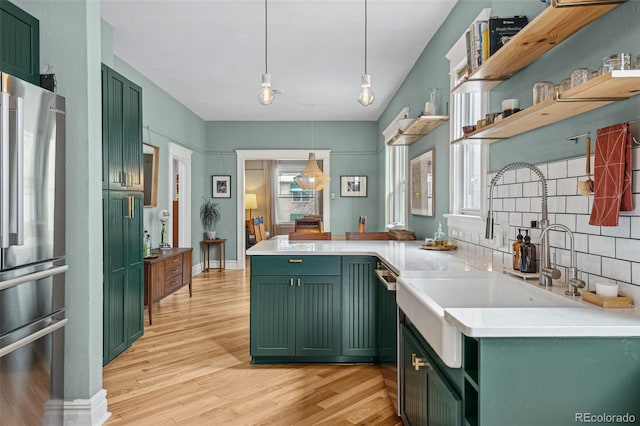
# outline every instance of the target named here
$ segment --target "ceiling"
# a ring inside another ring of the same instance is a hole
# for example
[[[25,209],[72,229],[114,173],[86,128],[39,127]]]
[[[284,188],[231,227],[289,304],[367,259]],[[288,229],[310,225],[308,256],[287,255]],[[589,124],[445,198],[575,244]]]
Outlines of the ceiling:
[[[101,17],[113,27],[114,53],[206,121],[223,121],[340,120],[373,121],[377,120],[431,38],[458,0],[368,0],[367,65],[376,99],[372,105],[363,108],[357,101],[361,76],[364,72],[365,31],[364,0],[272,0],[268,2],[268,71],[272,77],[272,86],[277,92],[274,102],[268,106],[261,105],[257,98],[262,75],[265,71],[265,2],[260,0],[101,0]]]

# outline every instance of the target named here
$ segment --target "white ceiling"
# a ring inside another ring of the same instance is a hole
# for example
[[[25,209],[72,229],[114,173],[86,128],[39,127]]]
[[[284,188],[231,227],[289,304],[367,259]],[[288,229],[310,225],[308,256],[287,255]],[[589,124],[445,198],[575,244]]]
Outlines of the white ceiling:
[[[272,87],[280,92],[270,106],[262,106],[257,99],[262,74],[265,70],[265,6],[263,0],[101,0],[102,17],[114,28],[114,53],[205,120],[345,120],[368,121],[377,120],[431,38],[458,0],[368,0],[368,49],[367,68],[376,98],[372,105],[363,108],[357,101],[361,76],[364,72],[364,0],[269,0],[268,5],[268,70],[272,77]]]

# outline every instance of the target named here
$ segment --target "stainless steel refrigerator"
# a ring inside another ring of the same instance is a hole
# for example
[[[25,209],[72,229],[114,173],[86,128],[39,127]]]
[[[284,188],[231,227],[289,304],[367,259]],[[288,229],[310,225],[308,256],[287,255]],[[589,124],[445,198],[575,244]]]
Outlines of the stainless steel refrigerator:
[[[1,84],[0,89],[0,425],[62,425],[63,406],[64,326],[66,322],[64,302],[64,273],[68,267],[65,263],[65,166],[64,158],[65,124],[65,98],[4,73],[0,73]]]

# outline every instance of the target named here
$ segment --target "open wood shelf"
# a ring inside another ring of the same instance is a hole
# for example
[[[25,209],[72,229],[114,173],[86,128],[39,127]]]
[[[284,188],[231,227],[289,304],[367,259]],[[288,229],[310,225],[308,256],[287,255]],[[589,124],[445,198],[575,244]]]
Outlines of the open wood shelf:
[[[509,138],[586,112],[609,104],[618,101],[625,100],[640,93],[640,70],[630,70],[626,71],[614,71],[597,77],[541,103],[532,106],[496,122],[451,143],[453,143],[466,139],[476,139],[488,142]]]
[[[558,1],[548,7],[515,35],[510,39],[508,43],[491,56],[462,82],[451,91],[457,93],[487,91],[509,78],[579,30],[627,0],[613,0],[611,4],[596,4],[599,0],[581,0],[579,5],[570,5],[571,1]]]
[[[390,145],[410,145],[429,133],[441,124],[447,121],[450,117],[446,116],[421,116],[416,118],[414,122],[403,132],[401,131],[392,139],[387,143]]]

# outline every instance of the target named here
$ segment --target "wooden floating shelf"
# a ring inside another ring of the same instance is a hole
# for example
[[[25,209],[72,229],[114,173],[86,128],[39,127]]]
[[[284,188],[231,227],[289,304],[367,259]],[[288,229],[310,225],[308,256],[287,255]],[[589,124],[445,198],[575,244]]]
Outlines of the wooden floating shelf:
[[[507,44],[491,56],[462,82],[451,91],[457,93],[487,91],[509,78],[579,30],[608,12],[626,0],[615,1],[610,4],[589,4],[589,0],[581,1],[579,5],[572,5],[567,0],[548,7],[508,41]]]
[[[449,116],[419,116],[414,121],[404,132],[400,131],[392,140],[388,142],[388,145],[392,145],[396,146],[403,145],[410,145],[432,131],[441,124],[449,120]]]
[[[487,126],[460,139],[451,142],[454,143],[468,139],[480,140],[489,143],[508,138],[551,124],[618,101],[625,100],[640,93],[640,70],[631,70],[627,71],[614,71],[597,77],[560,94],[558,99],[554,98],[532,106]]]

